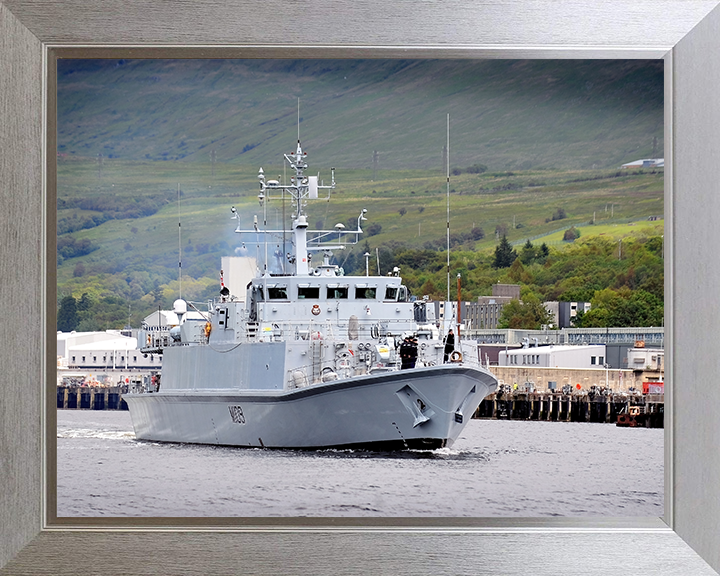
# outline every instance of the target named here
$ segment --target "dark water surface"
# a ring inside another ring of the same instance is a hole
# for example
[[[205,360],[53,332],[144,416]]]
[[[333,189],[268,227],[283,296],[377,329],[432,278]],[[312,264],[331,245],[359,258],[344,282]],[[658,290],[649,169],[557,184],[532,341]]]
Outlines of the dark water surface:
[[[453,447],[429,452],[376,453],[353,451],[301,452],[158,443],[135,440],[129,412],[109,411],[58,410],[58,516],[239,517],[302,516],[416,517],[659,516],[663,514],[663,429],[621,428],[607,424],[472,420]]]

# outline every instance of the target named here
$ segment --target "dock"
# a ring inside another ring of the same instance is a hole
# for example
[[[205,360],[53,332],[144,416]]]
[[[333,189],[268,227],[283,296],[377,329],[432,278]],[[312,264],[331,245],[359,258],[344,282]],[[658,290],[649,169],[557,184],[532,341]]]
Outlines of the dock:
[[[127,386],[102,387],[98,386],[57,386],[57,409],[64,409],[110,410],[128,410],[127,404],[122,398],[122,394],[129,392]]]
[[[488,419],[526,420],[556,422],[587,422],[616,424],[620,415],[629,414],[634,406],[642,417],[637,419],[641,426],[653,428],[664,428],[664,394],[619,394],[615,393],[603,394],[551,392],[535,392],[501,389],[483,400],[475,412],[472,418]]]

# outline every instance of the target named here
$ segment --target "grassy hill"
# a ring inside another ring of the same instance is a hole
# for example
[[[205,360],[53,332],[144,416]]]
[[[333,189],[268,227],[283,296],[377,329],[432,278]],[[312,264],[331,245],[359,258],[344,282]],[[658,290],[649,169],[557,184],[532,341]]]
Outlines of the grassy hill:
[[[231,220],[230,206],[237,206],[241,228],[251,228],[255,214],[262,223],[263,213],[256,199],[255,170],[226,166],[216,170],[216,187],[205,187],[200,175],[210,169],[207,165],[188,163],[160,163],[177,167],[172,173],[157,172],[157,163],[132,163],[108,160],[99,179],[90,162],[60,162],[58,180],[64,188],[83,189],[100,204],[105,198],[132,206],[142,188],[157,196],[162,207],[148,216],[136,218],[109,217],[104,223],[60,236],[90,241],[96,249],[91,253],[63,260],[58,269],[60,285],[74,278],[76,264],[83,263],[86,275],[153,271],[168,281],[177,277],[179,225],[181,221],[184,275],[216,278],[220,257],[234,253],[244,242],[253,255],[258,241],[254,234],[237,235],[233,232],[238,222]],[[498,233],[505,233],[513,244],[529,240],[561,246],[560,230],[577,225],[584,236],[607,233],[607,226],[618,227],[629,233],[633,228],[626,223],[663,215],[663,172],[529,171],[512,174],[464,174],[450,178],[451,232],[455,237],[481,228],[484,237],[453,244],[458,248],[490,253],[496,245]],[[372,182],[367,171],[336,172],[338,184],[330,202],[316,201],[308,205],[310,228],[329,227],[356,219],[363,207],[368,210],[365,230],[371,231],[370,225],[380,225],[380,231],[361,240],[363,246],[402,245],[418,249],[445,249],[447,188],[445,178],[439,173],[380,172]],[[79,209],[80,197],[59,204],[58,218],[63,227],[88,217],[102,217],[103,211]],[[282,203],[273,201],[268,208],[268,228],[282,228]],[[551,219],[559,207],[565,211],[566,219]],[[178,203],[177,184],[181,184]],[[286,217],[292,211],[287,204]]]
[[[66,155],[142,160],[209,162],[213,153],[216,162],[258,166],[273,163],[280,167],[282,153],[297,140],[297,102],[300,98],[301,137],[308,150],[329,165],[346,168],[373,168],[373,152],[377,150],[379,169],[442,169],[447,113],[451,119],[451,165],[466,166],[479,162],[493,171],[539,168],[584,169],[616,167],[625,162],[652,155],[653,149],[661,156],[663,136],[663,84],[662,61],[546,60],[212,60],[62,60],[58,62],[58,151]]]

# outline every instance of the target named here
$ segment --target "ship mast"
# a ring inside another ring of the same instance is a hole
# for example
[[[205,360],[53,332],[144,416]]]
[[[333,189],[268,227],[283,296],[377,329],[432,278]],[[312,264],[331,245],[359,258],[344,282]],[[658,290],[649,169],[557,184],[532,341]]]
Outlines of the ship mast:
[[[348,244],[357,244],[362,231],[361,222],[366,220],[367,209],[362,209],[357,221],[357,230],[345,230],[345,226],[341,223],[336,224],[334,230],[312,230],[312,238],[308,239],[308,217],[304,210],[308,200],[319,199],[318,190],[327,190],[328,194],[326,200],[330,200],[330,190],[335,189],[335,169],[331,167],[331,183],[326,185],[319,181],[319,175],[309,176],[304,174],[308,166],[305,160],[307,153],[303,151],[300,139],[297,140],[296,152],[283,155],[285,159],[294,173],[289,182],[270,179],[266,179],[262,166],[259,170],[258,177],[260,188],[258,200],[265,211],[270,199],[282,199],[283,205],[288,195],[294,204],[292,227],[294,254],[285,254],[288,261],[295,266],[295,276],[307,276],[311,274],[310,253],[314,251],[324,251],[323,267],[329,267],[330,249],[345,249],[346,245],[339,242],[340,237],[355,236]],[[235,233],[258,233],[257,224],[254,230],[244,230],[237,226]],[[281,230],[263,230],[263,234],[285,234],[285,227]],[[233,219],[239,219],[239,212],[232,206]],[[338,239],[337,243],[331,242],[334,237]],[[264,224],[267,224],[265,215]]]
[[[284,200],[286,192],[291,198],[294,206],[292,229],[295,254],[290,257],[290,262],[295,264],[295,275],[308,275],[310,271],[310,259],[309,252],[318,248],[308,248],[308,240],[307,236],[308,226],[307,215],[303,209],[308,200],[317,199],[319,189],[330,190],[335,188],[335,169],[331,167],[331,185],[325,185],[318,182],[318,176],[306,176],[304,172],[308,166],[305,160],[307,153],[303,149],[299,139],[295,153],[284,154],[285,159],[294,173],[289,183],[280,183],[279,181],[266,179],[263,169],[259,169],[258,177],[260,184],[260,192],[258,196],[261,205],[265,206],[266,202],[270,199],[273,192],[281,192]],[[325,235],[339,232],[335,231],[322,231]],[[248,231],[238,228],[236,232],[240,233]],[[359,229],[350,233],[361,233]],[[281,233],[284,231],[267,231]]]
[[[314,190],[311,191],[310,178],[305,178],[303,171],[308,167],[304,159],[305,154],[302,150],[301,143],[298,138],[297,148],[294,156],[285,154],[285,158],[295,172],[295,176],[291,178],[291,183],[295,183],[295,194],[291,193],[295,202],[295,218],[292,225],[295,246],[296,270],[296,275],[307,275],[309,271],[307,244],[307,216],[303,211],[303,197],[317,198],[317,177],[314,177]],[[334,168],[333,170],[333,186],[334,184]]]

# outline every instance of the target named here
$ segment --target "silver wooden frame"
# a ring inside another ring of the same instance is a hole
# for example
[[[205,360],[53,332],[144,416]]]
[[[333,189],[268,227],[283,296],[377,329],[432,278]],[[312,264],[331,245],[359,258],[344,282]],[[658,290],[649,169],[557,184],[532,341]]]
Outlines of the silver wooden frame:
[[[197,0],[193,2],[69,0],[64,1],[0,0],[0,302],[2,306],[0,368],[0,574],[86,574],[343,573],[604,574],[619,569],[637,574],[712,574],[720,568],[720,388],[713,336],[720,319],[711,299],[720,283],[720,269],[714,261],[720,230],[712,218],[720,206],[713,193],[719,180],[720,106],[713,98],[720,89],[720,12],[717,0],[574,0],[487,0],[364,2],[316,0],[301,4],[269,0]],[[55,434],[53,365],[55,361],[54,198],[54,119],[48,115],[54,96],[53,59],[60,55],[117,54],[116,47],[126,56],[249,57],[664,58],[666,67],[666,336],[667,348],[665,519],[556,520],[524,519],[385,519],[377,521],[346,519],[230,519],[103,521],[91,519],[59,520],[54,515]]]

